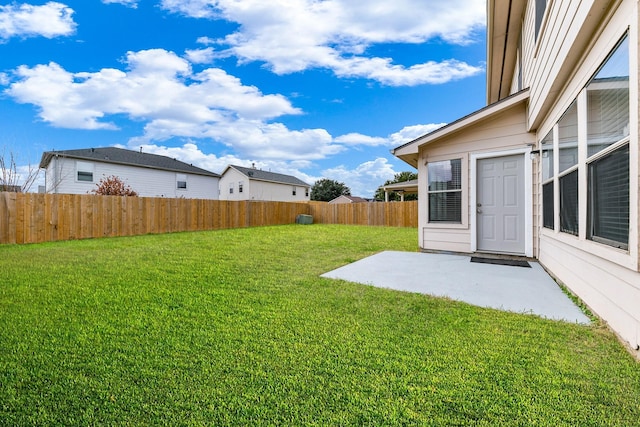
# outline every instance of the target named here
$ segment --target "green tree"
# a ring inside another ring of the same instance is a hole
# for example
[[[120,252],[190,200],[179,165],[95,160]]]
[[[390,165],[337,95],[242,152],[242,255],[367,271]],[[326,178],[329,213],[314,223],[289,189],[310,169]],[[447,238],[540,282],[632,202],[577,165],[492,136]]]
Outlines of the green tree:
[[[350,189],[343,183],[333,180],[324,178],[315,182],[311,190],[310,199],[316,201],[330,201],[341,195],[351,195]]]
[[[394,175],[394,178],[385,182],[382,186],[378,187],[373,200],[380,201],[385,201],[385,193],[382,187],[388,185],[403,182],[414,180],[418,179],[418,174],[414,172],[407,171],[403,171]],[[398,192],[390,192],[389,197],[389,201],[399,201],[401,198]],[[404,194],[404,201],[417,200],[418,198],[418,194]]]

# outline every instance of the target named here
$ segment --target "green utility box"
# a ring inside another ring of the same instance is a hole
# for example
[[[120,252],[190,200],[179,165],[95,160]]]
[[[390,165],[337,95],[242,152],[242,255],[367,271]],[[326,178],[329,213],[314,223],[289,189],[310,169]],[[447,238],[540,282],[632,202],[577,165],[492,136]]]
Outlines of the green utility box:
[[[296,218],[296,223],[299,224],[313,224],[313,218],[311,215],[299,214]]]

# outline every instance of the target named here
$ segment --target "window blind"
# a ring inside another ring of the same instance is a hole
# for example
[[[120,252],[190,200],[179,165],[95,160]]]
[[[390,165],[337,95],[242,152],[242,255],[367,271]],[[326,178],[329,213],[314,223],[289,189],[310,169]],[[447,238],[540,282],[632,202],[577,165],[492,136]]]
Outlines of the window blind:
[[[625,145],[588,165],[590,190],[588,194],[588,227],[590,239],[626,249],[628,245],[629,233],[629,210],[630,206],[629,177],[629,146]]]

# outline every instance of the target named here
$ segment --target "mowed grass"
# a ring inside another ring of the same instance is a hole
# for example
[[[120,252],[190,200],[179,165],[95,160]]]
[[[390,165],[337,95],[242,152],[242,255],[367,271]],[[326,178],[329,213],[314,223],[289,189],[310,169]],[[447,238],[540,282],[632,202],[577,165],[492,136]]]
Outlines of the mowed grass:
[[[386,425],[631,426],[640,424],[640,364],[628,354],[614,336],[600,325],[582,326],[475,307],[463,303],[320,278],[320,274],[382,250],[417,250],[416,229],[318,225],[286,226],[78,241],[20,246],[0,246],[0,425]]]

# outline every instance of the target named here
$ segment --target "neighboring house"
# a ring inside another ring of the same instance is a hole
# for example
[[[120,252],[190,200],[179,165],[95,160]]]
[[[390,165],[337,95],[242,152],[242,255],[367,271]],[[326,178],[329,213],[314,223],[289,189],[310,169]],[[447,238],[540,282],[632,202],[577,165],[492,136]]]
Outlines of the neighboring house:
[[[43,153],[39,168],[45,169],[45,193],[87,194],[97,189],[97,185],[102,178],[114,175],[118,177],[140,196],[151,197],[218,199],[219,175],[169,157],[111,147],[57,151],[50,151]]]
[[[247,200],[301,202],[310,200],[310,185],[299,179],[293,176],[260,170],[253,167],[250,168],[241,166],[229,165],[222,174],[220,180],[220,200]]]
[[[636,349],[640,343],[640,296],[639,247],[640,227],[638,123],[640,118],[638,93],[639,9],[636,0],[529,0],[488,0],[487,107],[393,150],[395,155],[419,170],[419,246],[428,250],[533,256]]]
[[[382,186],[385,194],[385,202],[389,202],[389,192],[396,192],[400,194],[401,201],[404,201],[404,196],[408,194],[418,194],[418,180],[416,179],[386,185]]]
[[[337,197],[328,202],[330,204],[339,204],[360,203],[364,203],[368,202],[368,200],[361,197],[346,195],[341,195]]]

